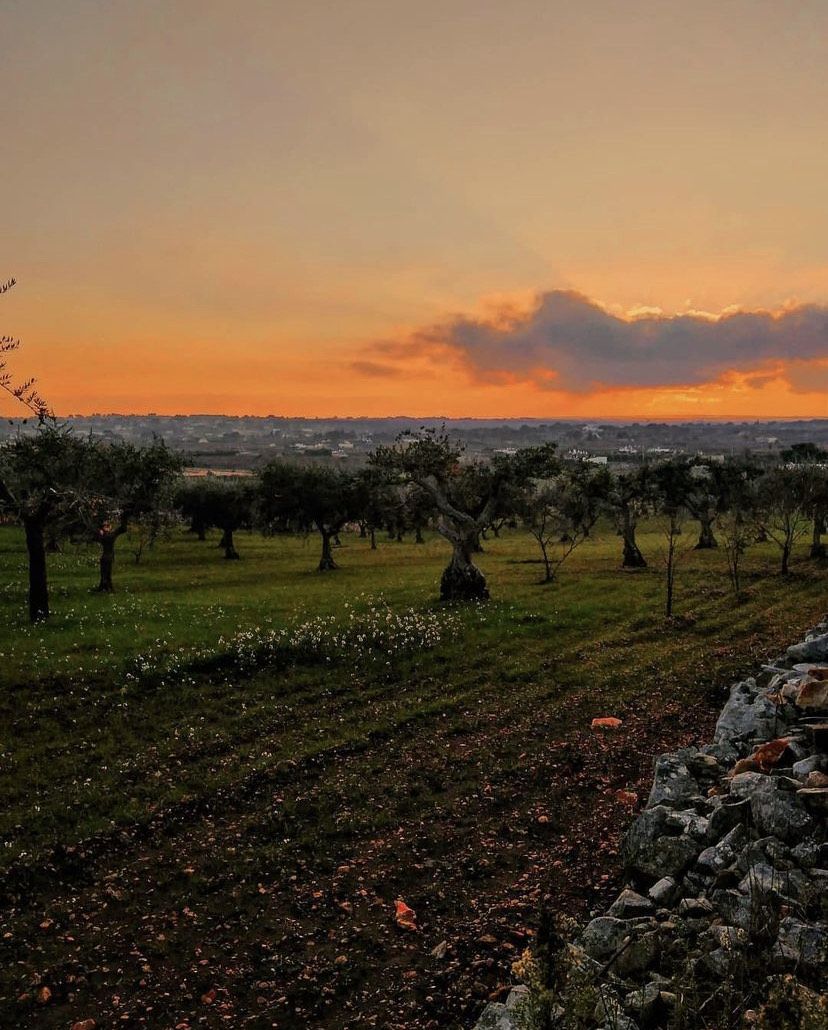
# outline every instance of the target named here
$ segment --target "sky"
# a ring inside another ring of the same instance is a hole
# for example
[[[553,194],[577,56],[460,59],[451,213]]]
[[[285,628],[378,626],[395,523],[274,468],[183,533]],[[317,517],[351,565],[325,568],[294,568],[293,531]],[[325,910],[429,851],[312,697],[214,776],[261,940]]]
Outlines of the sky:
[[[267,0],[0,0],[0,140],[0,277],[19,281],[0,301],[0,332],[22,339],[10,367],[21,377],[33,375],[57,412],[198,412],[328,416],[434,415],[494,417],[828,417],[828,3],[769,0],[580,0]]]

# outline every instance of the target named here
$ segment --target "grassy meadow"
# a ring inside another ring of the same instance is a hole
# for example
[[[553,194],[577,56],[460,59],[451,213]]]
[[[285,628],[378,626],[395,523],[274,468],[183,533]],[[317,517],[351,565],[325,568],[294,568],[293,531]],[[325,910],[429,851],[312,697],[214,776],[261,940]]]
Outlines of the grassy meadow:
[[[533,908],[551,890],[581,907],[617,873],[615,840],[630,817],[611,800],[613,790],[644,790],[657,751],[708,732],[728,682],[789,643],[823,615],[828,597],[828,569],[799,555],[784,579],[770,544],[748,552],[743,598],[733,599],[722,553],[686,551],[678,571],[675,620],[664,620],[660,535],[646,525],[638,540],[651,568],[622,572],[619,540],[606,526],[572,556],[555,584],[542,586],[533,539],[516,530],[485,542],[479,561],[489,580],[491,603],[465,608],[444,608],[435,599],[448,548],[436,535],[420,545],[344,535],[336,573],[318,574],[318,539],[237,534],[241,561],[224,561],[215,533],[204,543],[179,530],[134,562],[129,537],[120,541],[114,595],[95,594],[96,553],[70,547],[50,558],[53,618],[45,626],[26,623],[24,542],[16,528],[0,528],[0,883],[7,934],[0,943],[0,1025],[62,1026],[90,1016],[162,1026],[206,1018],[209,1025],[316,1026],[468,1026],[483,1002],[504,987],[516,943],[506,938],[503,912],[519,910],[530,935]],[[244,661],[228,642],[249,631],[254,639],[285,629],[291,645],[268,662]],[[399,936],[389,915],[401,895],[418,911],[419,934]],[[625,723],[612,743],[596,742],[588,723],[598,715],[619,715]],[[450,964],[439,968],[430,951],[444,939],[450,942]],[[382,650],[386,625],[397,626],[393,654]],[[36,1001],[43,983],[50,987],[48,1005]],[[499,941],[487,955],[480,936]],[[510,892],[528,876],[520,901]]]

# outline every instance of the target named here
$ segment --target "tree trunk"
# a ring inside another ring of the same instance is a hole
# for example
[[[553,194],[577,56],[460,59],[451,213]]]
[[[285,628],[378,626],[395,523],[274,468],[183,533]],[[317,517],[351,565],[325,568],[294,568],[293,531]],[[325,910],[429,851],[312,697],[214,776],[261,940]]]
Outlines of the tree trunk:
[[[462,601],[485,600],[489,598],[489,593],[484,575],[472,561],[471,556],[475,535],[472,540],[452,540],[453,554],[449,564],[442,574],[440,592],[441,599],[447,601]]]
[[[239,555],[235,548],[233,535],[234,531],[231,527],[223,531],[222,542],[225,552],[224,559],[233,560],[238,560],[240,556]]]
[[[821,513],[817,513],[814,517],[813,522],[813,529],[812,540],[809,555],[812,559],[821,559],[826,557],[826,548],[821,539],[822,535],[825,530],[825,524],[824,517]]]
[[[421,527],[418,524],[415,528],[415,544],[424,544],[425,542],[422,533]]]
[[[376,532],[373,526],[370,529],[370,550],[377,550]]]
[[[782,548],[781,574],[786,575],[789,571],[789,562],[791,550],[791,544],[786,540]]]
[[[713,523],[711,518],[700,518],[700,533],[698,541],[695,547],[696,550],[703,549],[713,549],[718,548],[718,543],[713,532]]]
[[[368,534],[365,522],[359,522],[359,535],[360,539],[366,539]]]
[[[322,552],[318,568],[320,572],[338,569],[338,567],[334,560],[331,546],[332,534],[324,530],[319,529],[322,539]]]
[[[106,592],[110,593],[114,591],[113,578],[113,570],[115,558],[115,544],[116,536],[107,532],[99,537],[101,552],[99,565],[100,571],[100,580],[97,588],[98,592]]]
[[[553,582],[554,578],[550,560],[548,554],[547,548],[544,542],[539,541],[543,559],[545,571],[543,583],[546,584]]]
[[[623,551],[622,568],[647,568],[647,563],[637,545],[635,533],[635,523],[631,516],[629,509],[625,508],[623,512],[623,519],[621,529],[621,534],[623,538]]]
[[[731,575],[734,592],[738,597],[741,591],[741,584],[740,567],[738,559],[734,559],[732,563]]]
[[[668,548],[666,564],[666,597],[665,614],[668,619],[672,617],[673,613],[674,587],[675,575],[675,561],[676,557],[675,544],[675,536],[676,532],[675,528],[672,524],[668,541]]]
[[[45,620],[49,617],[48,585],[47,578],[46,554],[43,523],[36,519],[30,520],[26,519],[24,523],[29,565],[29,619],[33,623]]]
[[[199,541],[204,541],[206,538],[206,526],[202,518],[199,516],[194,515],[191,519],[190,525],[188,532],[196,534]]]

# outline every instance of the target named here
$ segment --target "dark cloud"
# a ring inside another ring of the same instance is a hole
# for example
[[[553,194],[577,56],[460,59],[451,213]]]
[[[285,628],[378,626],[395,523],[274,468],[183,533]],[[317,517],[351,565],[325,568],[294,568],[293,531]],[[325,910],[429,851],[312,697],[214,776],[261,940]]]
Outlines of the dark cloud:
[[[776,312],[734,310],[715,319],[694,313],[669,316],[654,314],[628,319],[616,316],[584,296],[573,292],[553,291],[541,296],[535,309],[525,317],[496,322],[461,317],[415,337],[414,346],[448,348],[480,379],[520,378],[533,380],[542,387],[585,393],[600,387],[683,386],[711,382],[730,369],[758,370],[772,362],[811,361],[828,358],[828,307],[803,305]]]
[[[828,362],[819,364],[796,364],[786,370],[785,377],[796,392],[828,392]]]

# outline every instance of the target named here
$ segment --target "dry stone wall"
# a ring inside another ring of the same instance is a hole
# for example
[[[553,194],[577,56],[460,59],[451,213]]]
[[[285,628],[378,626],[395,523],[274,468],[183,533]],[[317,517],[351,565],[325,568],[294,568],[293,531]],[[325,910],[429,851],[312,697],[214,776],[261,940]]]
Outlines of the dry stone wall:
[[[611,907],[565,945],[567,969],[577,969],[588,1006],[574,1018],[572,996],[562,985],[516,986],[505,1003],[488,1005],[476,1030],[523,1030],[532,1026],[533,1012],[543,1007],[531,992],[546,989],[545,1023],[572,1026],[626,1030],[675,1025],[716,1025],[674,1013],[692,983],[699,1005],[737,987],[758,1000],[759,1012],[746,1014],[763,1026],[761,990],[745,983],[745,969],[800,995],[796,1003],[810,1008],[828,1027],[828,845],[825,834],[828,809],[828,620],[754,677],[733,685],[710,744],[662,755],[656,761],[652,788],[646,806],[627,832],[624,844],[627,884]]]

